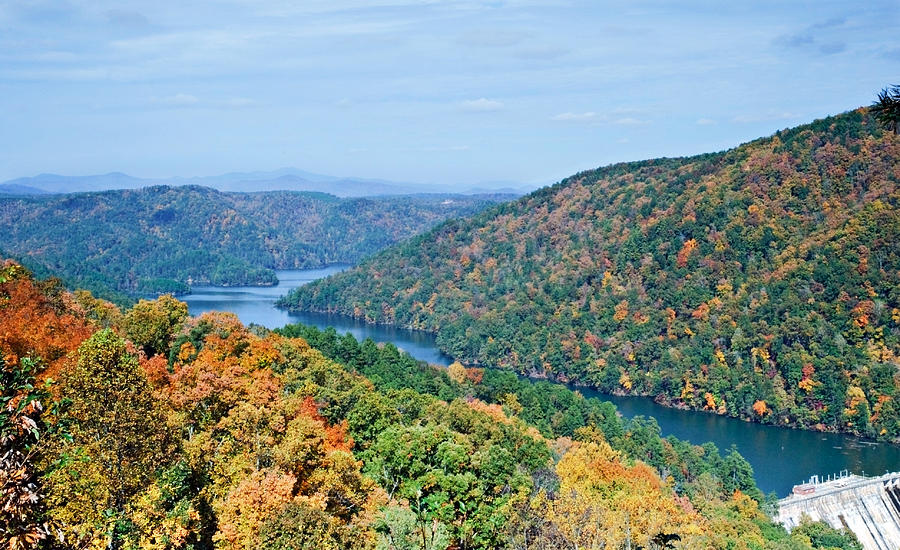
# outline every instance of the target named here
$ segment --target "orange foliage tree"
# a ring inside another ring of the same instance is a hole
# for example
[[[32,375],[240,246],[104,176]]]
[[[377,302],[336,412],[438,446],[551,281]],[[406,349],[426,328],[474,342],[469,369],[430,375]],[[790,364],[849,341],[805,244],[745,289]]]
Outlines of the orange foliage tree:
[[[67,354],[76,349],[94,330],[90,323],[77,313],[78,309],[71,297],[56,286],[56,282],[38,283],[24,267],[7,260],[0,268],[0,350],[10,364],[16,364],[23,357],[30,356],[42,358],[49,367],[42,377],[52,376],[58,369]]]
[[[314,539],[319,546],[352,547],[374,535],[367,524],[379,495],[372,481],[362,476],[359,463],[351,453],[353,442],[346,434],[346,424],[329,425],[319,412],[319,404],[301,388],[288,391],[285,381],[303,378],[297,369],[328,362],[303,341],[272,335],[262,338],[250,333],[232,314],[207,314],[187,322],[181,333],[195,339],[180,343],[170,373],[151,358],[143,364],[157,376],[157,391],[173,408],[171,423],[182,427],[186,460],[210,479],[201,491],[217,516],[218,531],[213,538],[222,548],[256,548],[264,542],[287,544],[284,532],[276,536],[263,528],[283,515],[316,517],[329,526],[330,542]],[[295,527],[290,544],[313,544],[314,534]]]

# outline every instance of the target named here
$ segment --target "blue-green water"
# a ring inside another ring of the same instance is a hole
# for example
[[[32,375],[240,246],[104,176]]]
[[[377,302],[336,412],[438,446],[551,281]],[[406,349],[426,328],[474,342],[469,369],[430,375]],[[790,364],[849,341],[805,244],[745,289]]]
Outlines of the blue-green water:
[[[640,415],[656,417],[663,435],[671,435],[699,444],[711,440],[723,451],[734,445],[753,467],[758,484],[764,492],[774,491],[780,496],[788,495],[792,486],[816,474],[823,476],[847,469],[855,473],[876,474],[900,470],[900,447],[868,441],[845,435],[810,432],[749,423],[708,413],[680,410],[664,407],[647,398],[611,396],[584,388],[574,388],[586,396],[612,401],[626,418]],[[432,363],[446,366],[453,360],[438,350],[431,334],[368,324],[345,316],[311,313],[291,313],[275,308],[275,301],[292,288],[342,270],[347,266],[333,266],[324,269],[278,271],[279,285],[272,287],[195,287],[191,293],[181,298],[188,303],[192,316],[212,310],[235,312],[245,324],[254,323],[273,328],[297,322],[324,328],[332,325],[341,334],[349,332],[359,339],[371,338],[379,342],[392,342],[415,357]]]
[[[227,311],[236,313],[244,324],[254,323],[270,328],[278,328],[295,322],[324,328],[330,326],[335,327],[339,334],[352,333],[359,341],[369,337],[378,342],[391,342],[414,357],[436,364],[445,366],[451,363],[452,359],[440,352],[434,344],[434,336],[423,332],[405,330],[384,326],[367,324],[362,321],[340,315],[313,313],[295,313],[275,308],[277,299],[295,287],[346,269],[347,265],[337,265],[319,269],[276,271],[279,281],[278,286],[264,287],[193,287],[191,293],[178,298],[188,303],[190,315],[197,315],[209,311]]]

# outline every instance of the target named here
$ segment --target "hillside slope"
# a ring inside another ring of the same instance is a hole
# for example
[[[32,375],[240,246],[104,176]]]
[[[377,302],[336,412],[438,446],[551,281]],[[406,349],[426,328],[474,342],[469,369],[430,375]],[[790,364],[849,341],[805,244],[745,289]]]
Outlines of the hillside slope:
[[[325,194],[290,192],[246,193],[225,193],[197,186],[177,187],[160,186],[141,189],[22,198],[0,198],[0,249],[39,272],[59,274],[71,283],[97,291],[144,292],[185,290],[188,282],[226,285],[274,283],[273,269],[314,267],[337,262],[356,263],[363,257],[424,230],[448,218],[472,214],[494,202],[485,198],[441,195],[344,199]]]
[[[661,435],[653,419],[622,420],[614,406],[547,383],[532,384],[503,372],[474,369],[434,369],[393,347],[294,324],[275,334],[244,327],[233,314],[211,313],[187,319],[187,305],[165,295],[124,312],[83,292],[67,293],[51,282],[36,281],[18,264],[0,261],[0,459],[5,500],[0,512],[0,538],[16,550],[105,548],[374,550],[378,549],[485,550],[537,548],[732,548],[736,550],[860,550],[853,534],[808,521],[789,533],[771,521],[771,499],[765,499],[754,482],[752,467],[733,449],[723,455],[710,443],[700,446]]]
[[[367,319],[437,332],[441,349],[468,363],[506,367],[531,376],[549,376],[616,392],[652,395],[664,403],[777,424],[847,431],[896,439],[900,436],[898,355],[900,326],[900,138],[881,131],[864,108],[778,133],[722,153],[620,164],[584,172],[514,202],[497,206],[466,221],[450,221],[422,236],[377,255],[354,269],[299,289],[282,302],[293,308],[334,311]]]

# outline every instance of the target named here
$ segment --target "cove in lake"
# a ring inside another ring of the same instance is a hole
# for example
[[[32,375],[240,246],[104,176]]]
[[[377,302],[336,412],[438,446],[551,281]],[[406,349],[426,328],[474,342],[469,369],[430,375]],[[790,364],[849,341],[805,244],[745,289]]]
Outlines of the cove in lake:
[[[846,469],[858,474],[875,475],[900,470],[900,447],[865,440],[845,435],[820,433],[755,424],[707,413],[674,409],[661,406],[648,398],[612,396],[589,389],[572,387],[586,396],[613,402],[624,417],[651,416],[657,419],[663,435],[672,435],[696,444],[712,441],[724,453],[734,444],[753,467],[759,487],[765,492],[775,491],[779,496],[786,496],[794,485],[816,474],[824,476]],[[191,293],[180,298],[188,304],[192,316],[208,311],[227,311],[235,313],[246,324],[255,323],[272,329],[297,322],[322,328],[334,327],[339,334],[350,333],[359,339],[371,338],[377,342],[391,342],[417,359],[444,366],[453,360],[438,350],[432,335],[427,333],[369,324],[341,315],[289,312],[275,308],[276,300],[293,288],[346,269],[346,264],[319,269],[277,271],[279,284],[271,287],[194,287]]]
[[[178,298],[188,304],[190,314],[195,316],[208,311],[226,311],[235,313],[245,325],[253,323],[272,329],[295,323],[300,323],[321,328],[333,327],[342,335],[349,332],[360,341],[370,337],[377,342],[393,342],[397,347],[418,359],[444,366],[450,365],[452,359],[438,350],[431,334],[379,325],[372,325],[360,320],[341,315],[306,312],[297,313],[275,308],[275,302],[292,289],[312,281],[344,270],[350,266],[340,264],[318,269],[275,271],[279,282],[276,286],[260,287],[227,287],[199,286],[193,287],[190,293]]]

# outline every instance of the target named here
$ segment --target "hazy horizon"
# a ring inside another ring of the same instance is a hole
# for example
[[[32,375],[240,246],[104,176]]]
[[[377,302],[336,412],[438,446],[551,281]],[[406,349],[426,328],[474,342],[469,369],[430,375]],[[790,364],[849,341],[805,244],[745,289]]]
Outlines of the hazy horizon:
[[[154,184],[157,182],[161,184],[168,182],[179,185],[185,185],[197,182],[202,185],[203,180],[244,177],[246,181],[268,180],[283,177],[309,177],[311,181],[339,181],[346,180],[379,182],[389,184],[399,184],[417,186],[437,186],[441,184],[428,184],[423,182],[390,180],[383,178],[369,177],[358,174],[323,174],[312,172],[293,166],[281,166],[270,169],[253,169],[224,172],[217,172],[198,175],[187,176],[175,174],[166,176],[148,177],[141,174],[129,173],[119,170],[111,170],[103,172],[78,174],[64,174],[49,172],[22,175],[0,181],[0,184],[19,183],[23,180],[31,180],[46,177],[55,177],[77,179],[110,176],[121,176],[143,180]],[[495,180],[474,181],[467,185],[475,187],[479,185],[490,185],[494,187],[523,187],[542,186],[552,184],[556,181],[534,182],[526,182]],[[461,188],[467,184],[458,184]]]
[[[617,162],[720,151],[778,130],[871,103],[879,89],[896,81],[900,66],[900,43],[894,31],[900,21],[900,5],[888,0],[853,6],[845,2],[685,2],[545,2],[307,1],[300,4],[243,0],[164,5],[144,1],[12,1],[1,6],[0,105],[8,117],[0,141],[7,158],[0,170],[0,181],[46,173],[81,175],[120,172],[148,179],[185,178],[291,166],[318,174],[465,187],[495,180],[544,185],[581,170]]]

